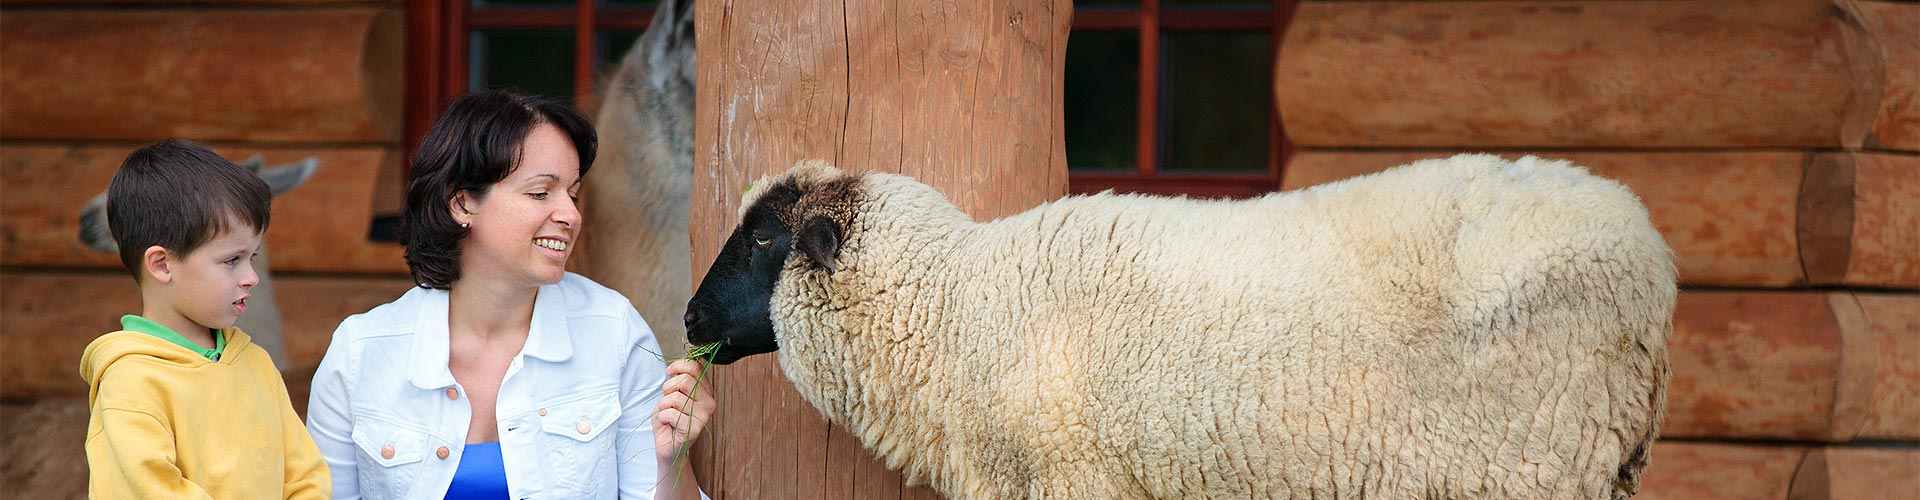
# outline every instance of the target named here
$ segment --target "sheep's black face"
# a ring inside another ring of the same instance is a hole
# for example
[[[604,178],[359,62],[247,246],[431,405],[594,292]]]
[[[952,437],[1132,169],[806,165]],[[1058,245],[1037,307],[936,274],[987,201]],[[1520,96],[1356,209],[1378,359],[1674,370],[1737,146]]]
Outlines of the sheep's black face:
[[[768,202],[775,193],[769,193],[758,206],[752,208],[727,240],[688,305],[685,319],[689,345],[703,345],[714,342],[724,343],[711,360],[717,364],[728,364],[743,357],[777,350],[770,313],[771,297],[791,248],[792,232],[781,222]]]

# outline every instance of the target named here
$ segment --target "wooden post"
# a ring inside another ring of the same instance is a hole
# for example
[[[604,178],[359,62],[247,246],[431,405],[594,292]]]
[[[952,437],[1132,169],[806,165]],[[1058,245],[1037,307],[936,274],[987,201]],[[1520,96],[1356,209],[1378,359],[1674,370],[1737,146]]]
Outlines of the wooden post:
[[[815,1],[703,2],[695,9],[699,42],[695,164],[690,227],[695,282],[703,276],[734,223],[739,198],[747,183],[764,175],[784,171],[799,160],[819,157],[846,169],[891,171],[911,175],[940,189],[978,220],[1011,214],[1064,195],[1066,188],[1061,91],[1071,5],[1068,0],[1013,0],[978,6],[931,2]],[[771,355],[714,370],[720,410],[695,451],[695,466],[705,489],[716,498],[884,498],[933,497],[925,487],[908,488],[842,429],[833,428],[790,387]]]

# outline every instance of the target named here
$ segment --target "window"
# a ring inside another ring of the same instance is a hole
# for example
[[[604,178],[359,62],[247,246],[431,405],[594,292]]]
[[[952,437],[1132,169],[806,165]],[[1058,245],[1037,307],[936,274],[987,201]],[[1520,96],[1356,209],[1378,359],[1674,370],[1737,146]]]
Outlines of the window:
[[[1296,0],[1078,0],[1064,71],[1065,140],[1072,192],[1117,191],[1208,196],[1248,196],[1278,189],[1280,168],[1290,152],[1273,105],[1272,70],[1280,36]],[[452,97],[480,88],[511,87],[534,93],[571,96],[585,108],[592,105],[592,82],[613,67],[648,24],[655,2],[630,0],[409,0],[408,145],[413,147]]]
[[[1065,67],[1064,98],[1070,189],[1074,192],[1120,191],[1203,196],[1250,196],[1278,189],[1281,167],[1290,152],[1273,103],[1272,73],[1280,36],[1293,10],[1295,0],[1085,0],[1077,1]]]
[[[593,83],[613,68],[649,24],[656,2],[632,0],[408,0],[407,13],[409,45],[406,138],[410,154],[440,112],[456,97],[475,89],[512,87],[523,92],[571,98],[591,118]]]

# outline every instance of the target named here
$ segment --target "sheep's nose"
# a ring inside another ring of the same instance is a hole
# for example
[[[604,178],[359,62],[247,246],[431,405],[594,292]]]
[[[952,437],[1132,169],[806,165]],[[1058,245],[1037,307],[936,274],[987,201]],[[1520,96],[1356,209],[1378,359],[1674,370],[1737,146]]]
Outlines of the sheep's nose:
[[[694,326],[700,322],[701,318],[696,309],[690,309],[684,314],[683,321],[688,330],[692,330]]]

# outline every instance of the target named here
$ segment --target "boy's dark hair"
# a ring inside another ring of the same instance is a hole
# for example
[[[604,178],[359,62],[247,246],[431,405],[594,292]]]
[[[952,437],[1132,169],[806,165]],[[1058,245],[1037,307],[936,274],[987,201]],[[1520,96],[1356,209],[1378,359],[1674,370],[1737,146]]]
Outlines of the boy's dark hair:
[[[459,243],[469,232],[455,221],[447,207],[456,194],[464,191],[477,200],[485,196],[492,185],[506,178],[519,164],[521,146],[537,124],[552,124],[569,138],[580,160],[580,178],[584,179],[595,158],[598,138],[590,123],[568,105],[550,98],[496,90],[466,95],[455,101],[433,126],[420,145],[410,167],[408,188],[400,232],[406,248],[405,255],[413,281],[420,287],[447,289],[461,277]]]
[[[157,245],[177,255],[187,256],[201,245],[228,231],[228,217],[250,224],[256,234],[265,232],[270,218],[271,193],[268,185],[256,175],[197,144],[186,140],[170,139],[139,148],[128,155],[110,182],[106,207],[110,232],[117,243],[122,264],[138,281],[143,276],[143,255],[148,248]]]

